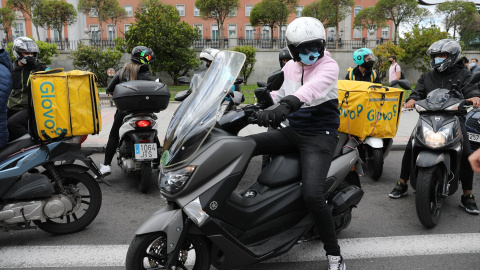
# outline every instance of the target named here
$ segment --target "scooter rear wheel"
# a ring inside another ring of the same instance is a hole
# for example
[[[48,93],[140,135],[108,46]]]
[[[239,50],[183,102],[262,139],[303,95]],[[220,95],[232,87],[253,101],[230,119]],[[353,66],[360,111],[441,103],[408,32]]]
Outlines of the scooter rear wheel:
[[[151,180],[151,175],[152,171],[151,164],[150,162],[142,162],[141,165],[140,176],[140,180],[138,183],[138,189],[143,193],[147,193],[149,190],[149,188]]]
[[[164,232],[157,232],[148,234],[135,236],[129,247],[126,258],[126,269],[129,270],[152,269],[163,269],[168,258],[167,252],[167,238]],[[179,255],[176,265],[177,269],[207,270],[210,269],[210,250],[207,242],[204,237],[197,235],[192,235],[188,234]]]
[[[62,171],[58,171],[59,176],[64,179],[63,185],[66,187],[71,186],[79,189],[78,193],[81,197],[81,204],[76,211],[60,218],[50,219],[45,222],[37,221],[33,221],[37,226],[44,231],[53,234],[61,235],[74,233],[82,230],[90,224],[97,216],[101,207],[102,201],[102,195],[100,187],[94,178],[88,172],[81,173]]]
[[[383,162],[384,164],[383,155],[383,150],[380,148],[374,148],[370,146],[366,145],[365,147],[366,153],[366,161],[368,168],[368,174],[374,181],[378,180],[381,176],[383,172]]]
[[[443,174],[442,176],[443,170],[439,165],[426,168],[420,168],[417,178],[416,189],[416,205],[417,215],[421,223],[427,228],[431,228],[437,225],[441,214],[441,209],[443,202],[442,191],[443,187],[442,182]]]

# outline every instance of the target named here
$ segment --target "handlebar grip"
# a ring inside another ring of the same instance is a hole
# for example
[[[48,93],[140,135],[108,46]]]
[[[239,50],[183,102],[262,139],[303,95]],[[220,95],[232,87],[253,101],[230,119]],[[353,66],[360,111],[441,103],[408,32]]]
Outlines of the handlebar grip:
[[[465,101],[464,105],[468,105],[466,106],[470,105],[473,105],[473,102],[469,101]]]

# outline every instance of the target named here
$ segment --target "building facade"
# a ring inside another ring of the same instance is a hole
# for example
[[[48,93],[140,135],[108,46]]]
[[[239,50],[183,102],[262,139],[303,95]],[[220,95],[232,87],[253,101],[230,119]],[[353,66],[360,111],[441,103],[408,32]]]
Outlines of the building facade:
[[[268,48],[271,44],[269,40],[273,30],[274,48],[284,47],[283,39],[286,29],[286,25],[271,29],[267,26],[257,27],[252,27],[249,21],[250,13],[254,6],[262,0],[240,0],[240,5],[226,20],[223,26],[224,36],[230,47],[238,45],[253,45]],[[124,8],[126,13],[125,19],[115,24],[111,22],[104,22],[100,28],[97,13],[93,10],[87,14],[78,12],[77,20],[73,25],[64,27],[62,36],[65,41],[79,41],[86,33],[90,34],[93,41],[111,41],[116,37],[122,38],[135,20],[134,15],[141,0],[118,0],[120,6]],[[368,40],[385,41],[391,39],[393,35],[393,25],[390,20],[387,26],[379,29],[372,34],[363,29],[353,28],[353,18],[361,9],[375,5],[378,0],[356,0],[350,15],[339,25],[339,34],[337,38],[335,28],[331,27],[326,29],[327,42],[333,42],[338,39],[344,42],[355,42],[356,47],[365,47]],[[210,45],[207,43],[211,41],[213,46],[219,38],[219,28],[215,21],[203,20],[198,9],[194,6],[195,0],[162,0],[163,3],[173,5],[178,11],[182,20],[199,29],[202,37],[196,44],[199,48]],[[61,42],[56,30],[39,28],[39,38],[31,20],[27,15],[17,12],[16,26],[10,29],[10,38],[13,39],[18,36],[28,36],[40,40],[52,42]],[[289,16],[288,23],[301,15],[302,10],[315,0],[300,0],[295,13]],[[78,0],[65,0],[77,8]],[[5,32],[0,30],[0,39],[5,40]],[[5,6],[7,0],[1,0],[1,6]]]

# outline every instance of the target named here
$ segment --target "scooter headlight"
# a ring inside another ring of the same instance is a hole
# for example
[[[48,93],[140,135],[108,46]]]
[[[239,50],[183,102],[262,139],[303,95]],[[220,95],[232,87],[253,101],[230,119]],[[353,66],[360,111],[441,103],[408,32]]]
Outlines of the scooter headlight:
[[[188,165],[188,166],[176,171],[172,171],[167,173],[164,173],[162,168],[159,177],[159,185],[160,189],[168,193],[172,194],[176,193],[181,190],[190,178],[197,166]]]
[[[423,126],[423,135],[425,144],[433,148],[437,148],[445,146],[446,144],[450,142],[454,139],[453,128],[454,123],[450,123],[442,127],[437,131],[439,132],[434,132],[432,128],[429,126]]]
[[[202,208],[199,197],[196,198],[196,199],[189,203],[183,208],[185,212],[188,216],[196,225],[200,227],[206,221],[209,216]]]

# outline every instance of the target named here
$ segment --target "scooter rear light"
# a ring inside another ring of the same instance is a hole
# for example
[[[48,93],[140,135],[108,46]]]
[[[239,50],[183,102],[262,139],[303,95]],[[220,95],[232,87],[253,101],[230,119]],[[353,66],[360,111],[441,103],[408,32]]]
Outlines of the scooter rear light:
[[[148,139],[144,139],[139,141],[141,142],[139,143],[148,143],[151,141]]]
[[[199,198],[198,196],[197,198],[185,206],[184,209],[185,212],[192,221],[198,226],[202,226],[209,216],[202,208]]]
[[[137,127],[142,127],[142,128],[151,126],[152,122],[151,124],[151,121],[147,120],[138,120],[140,121],[136,121],[136,123],[135,123]]]

